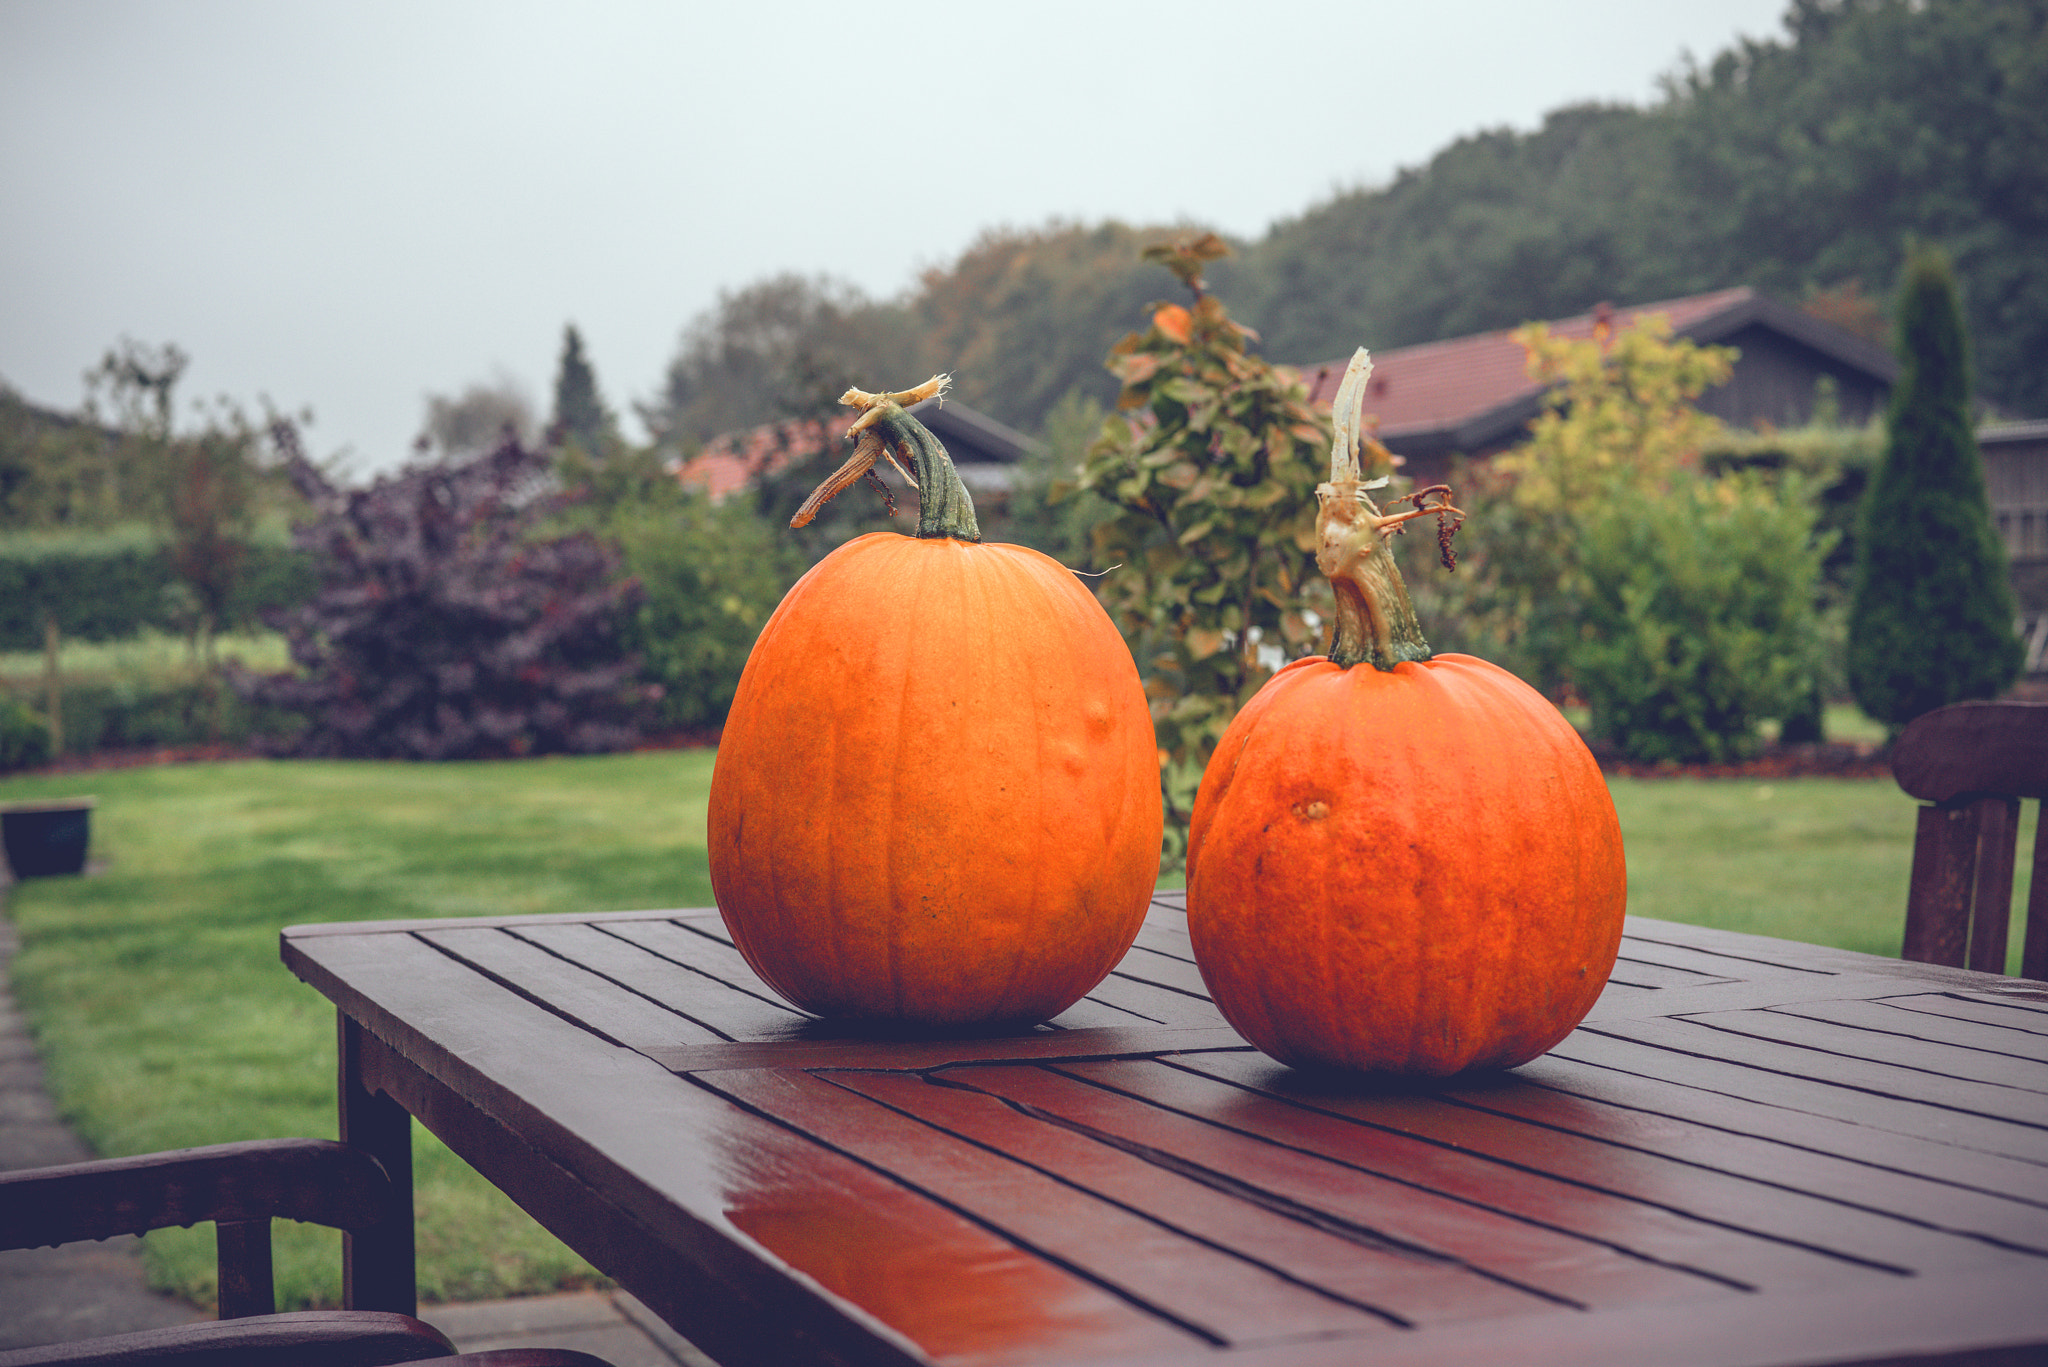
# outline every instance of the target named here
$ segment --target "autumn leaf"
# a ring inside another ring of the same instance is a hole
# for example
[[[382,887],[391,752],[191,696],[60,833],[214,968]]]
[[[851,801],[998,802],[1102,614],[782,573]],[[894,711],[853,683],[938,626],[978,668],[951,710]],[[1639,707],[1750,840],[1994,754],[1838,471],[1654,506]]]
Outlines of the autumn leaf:
[[[1152,318],[1154,327],[1171,340],[1183,346],[1189,345],[1191,339],[1190,327],[1191,319],[1188,310],[1178,305],[1169,304],[1157,309]]]

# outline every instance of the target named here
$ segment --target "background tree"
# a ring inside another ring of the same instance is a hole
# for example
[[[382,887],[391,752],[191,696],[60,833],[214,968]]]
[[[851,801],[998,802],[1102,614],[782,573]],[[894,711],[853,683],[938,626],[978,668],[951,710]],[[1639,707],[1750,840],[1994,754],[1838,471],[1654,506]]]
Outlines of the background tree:
[[[147,515],[137,501],[146,484],[128,469],[133,453],[121,442],[117,430],[85,414],[60,412],[36,405],[0,383],[0,528],[78,529],[103,527]]]
[[[265,430],[225,397],[199,409],[196,431],[173,432],[177,387],[190,359],[173,343],[154,348],[124,338],[88,376],[88,412],[109,414],[129,455],[124,462],[130,484],[146,484],[148,519],[160,532],[172,576],[170,618],[183,627],[191,654],[200,667],[201,696],[209,737],[217,739],[222,714],[216,636],[231,623],[252,560],[257,516],[266,501]]]
[[[1116,400],[1117,382],[1103,371],[1102,358],[1157,293],[1157,276],[1140,255],[1145,244],[1171,237],[1171,229],[1131,227],[1114,221],[1092,226],[1056,221],[1031,230],[999,229],[985,232],[948,266],[924,272],[909,305],[917,321],[925,365],[917,373],[944,371],[955,375],[954,396],[993,417],[1027,431],[1038,431],[1053,409],[1071,394],[1107,406]]]
[[[1986,398],[2009,411],[2048,415],[2048,241],[2048,0],[1793,0],[1780,37],[1745,41],[1674,74],[1649,106],[1582,104],[1552,110],[1533,131],[1486,130],[1461,139],[1382,185],[1352,189],[1283,222],[1210,271],[1240,318],[1259,329],[1267,356],[1305,364],[1348,354],[1362,334],[1382,349],[1582,313],[1603,300],[1642,302],[1748,283],[1860,331],[1873,321],[1859,282],[1895,280],[1907,235],[1944,243],[1976,286],[1967,302]],[[924,273],[903,299],[879,304],[836,282],[783,275],[730,294],[686,331],[663,395],[647,409],[651,429],[679,445],[788,414],[789,378],[802,370],[844,383],[873,374],[954,373],[960,399],[1032,434],[1067,394],[1113,401],[1096,361],[1151,294],[1136,248],[1161,234],[1128,224],[1059,222],[987,232],[952,261]]]
[[[818,416],[831,409],[846,386],[873,382],[876,374],[926,373],[914,325],[903,307],[869,301],[856,288],[830,278],[783,274],[728,293],[688,324],[657,399],[638,408],[644,423],[662,449],[677,455],[721,434],[780,419]]]
[[[1117,510],[1093,490],[1079,487],[1088,452],[1104,428],[1105,406],[1093,397],[1074,390],[1057,404],[1044,420],[1042,440],[1018,463],[1005,513],[984,517],[985,538],[1027,545],[1068,566],[1087,566],[1094,561],[1094,528],[1114,516]]]
[[[527,446],[537,442],[541,434],[535,419],[533,400],[523,385],[506,373],[488,381],[471,383],[454,396],[428,395],[420,434],[413,440],[415,453],[443,461],[462,461],[486,454],[510,437]]]
[[[1973,287],[1968,305],[1986,395],[2016,412],[2048,412],[2048,252],[2048,4],[2040,0],[1792,0],[1783,38],[1748,40],[1674,76],[1655,105],[1560,108],[1532,132],[1488,131],[1462,139],[1383,186],[1352,190],[1279,225],[1216,277],[1276,355],[1306,361],[1346,354],[1367,319],[1378,347],[1398,346],[1585,311],[1602,299],[1646,301],[1746,283],[1795,300],[1860,281],[1896,279],[1908,235],[1944,243]]]
[[[1328,418],[1310,407],[1304,383],[1247,352],[1250,335],[1205,288],[1201,270],[1229,249],[1209,233],[1146,250],[1144,258],[1166,266],[1190,290],[1192,305],[1155,304],[1147,330],[1128,335],[1113,347],[1108,366],[1122,384],[1118,413],[1106,419],[1079,483],[1115,510],[1094,534],[1101,599],[1125,636],[1144,676],[1161,755],[1167,826],[1165,860],[1173,867],[1184,857],[1187,822],[1202,770],[1232,716],[1285,660],[1311,651],[1317,641],[1316,586],[1326,583],[1315,570],[1315,488],[1324,476],[1331,437]]]
[[[580,333],[573,324],[565,325],[563,341],[555,382],[550,430],[551,440],[556,443],[577,443],[588,451],[596,451],[615,429],[615,420],[602,401],[593,369],[586,358]]]
[[[1921,247],[1909,261],[1898,296],[1896,336],[1901,372],[1888,409],[1885,454],[1864,501],[1859,532],[1855,586],[1849,622],[1848,677],[1859,707],[1895,729],[1923,713],[1958,700],[1997,696],[2016,680],[2024,659],[2004,552],[1992,526],[1982,464],[1970,421],[1967,343],[1952,268],[1938,248]]]

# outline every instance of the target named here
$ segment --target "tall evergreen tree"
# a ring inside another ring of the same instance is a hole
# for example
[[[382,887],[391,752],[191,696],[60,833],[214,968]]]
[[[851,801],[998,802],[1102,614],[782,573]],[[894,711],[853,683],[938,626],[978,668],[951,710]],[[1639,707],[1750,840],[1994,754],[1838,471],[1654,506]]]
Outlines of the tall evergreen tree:
[[[1897,308],[1897,346],[1902,369],[1888,410],[1886,451],[1862,507],[1848,646],[1848,676],[1857,701],[1867,714],[1896,728],[1923,713],[1955,701],[1996,696],[2015,681],[2023,660],[2006,560],[1990,518],[1984,473],[1969,416],[1969,361],[1956,284],[1947,257],[1936,247],[1920,247],[1907,260]]]
[[[563,345],[554,389],[554,404],[551,422],[551,439],[559,443],[573,441],[588,451],[596,451],[613,422],[599,395],[594,372],[585,356],[580,334],[573,324],[565,325]]]

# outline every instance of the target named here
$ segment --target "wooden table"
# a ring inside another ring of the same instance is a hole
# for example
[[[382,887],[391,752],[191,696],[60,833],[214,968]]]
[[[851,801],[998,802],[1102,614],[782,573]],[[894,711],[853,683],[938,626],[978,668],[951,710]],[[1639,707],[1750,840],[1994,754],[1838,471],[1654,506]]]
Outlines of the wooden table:
[[[859,1039],[796,1014],[757,981],[710,910],[302,926],[283,933],[284,961],[340,1008],[343,1135],[405,1168],[409,1112],[573,1247],[722,1361],[753,1363],[1509,1364],[1736,1364],[2048,1360],[2048,986],[1653,921],[1632,920],[1611,985],[1586,1023],[1553,1053],[1512,1073],[1429,1088],[1320,1081],[1282,1069],[1242,1043],[1203,996],[1177,894],[1161,894],[1137,946],[1103,987],[1048,1028],[1000,1039]],[[346,1252],[354,1295],[410,1297],[410,1221],[397,1245],[358,1241]]]

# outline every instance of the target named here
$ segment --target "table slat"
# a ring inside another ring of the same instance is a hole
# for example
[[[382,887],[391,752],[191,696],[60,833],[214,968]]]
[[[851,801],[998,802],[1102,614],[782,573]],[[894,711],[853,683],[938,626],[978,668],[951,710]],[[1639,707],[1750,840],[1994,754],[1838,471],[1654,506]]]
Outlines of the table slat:
[[[1724,1284],[1635,1258],[1610,1248],[1305,1151],[1141,1099],[1164,1086],[1147,1080],[1161,1065],[1137,1061],[1080,1075],[1065,1064],[1053,1069],[974,1067],[947,1070],[940,1077],[1040,1111],[1254,1201],[1365,1240],[1424,1250],[1449,1264],[1556,1301],[1588,1307],[1731,1293]],[[1391,1307],[1419,1319],[1396,1300]]]
[[[1625,1056],[1624,1068],[1651,1076],[1880,1129],[2036,1163],[2048,1164],[2048,1135],[2037,1128],[1835,1082],[1823,1076],[1835,1057],[1668,1020],[1652,1019],[1605,1022],[1581,1029],[1552,1051],[1568,1058],[1597,1062]],[[1613,1053],[1602,1046],[1605,1040],[1650,1047],[1654,1052]]]
[[[2048,1098],[2036,1092],[1871,1057],[1891,1047],[1898,1055],[1925,1054],[1942,1048],[1874,1035],[1765,1011],[1741,1013],[1711,1013],[1668,1020],[1602,1024],[1599,1028],[1703,1055],[1738,1062],[1753,1068],[1977,1115],[2015,1127],[2033,1127],[2040,1141],[2048,1141]],[[1827,1049],[1812,1041],[1821,1040],[1840,1047]],[[1995,1061],[1998,1056],[1980,1055],[1975,1058]]]
[[[1703,972],[1696,969],[1675,967],[1646,958],[1636,958],[1624,953],[1617,961],[1609,975],[1609,982],[1650,989],[1705,986],[1738,981],[1724,972]]]
[[[967,1139],[1203,1243],[1224,1248],[1280,1276],[1408,1326],[1531,1311],[1551,1299],[1479,1273],[1438,1252],[1415,1245],[1398,1246],[1359,1231],[1303,1220],[1200,1179],[1187,1171],[1031,1112],[1023,1124],[1003,1093],[953,1084],[965,1069],[927,1077],[896,1073],[836,1073],[834,1082]],[[1006,1074],[1020,1081],[1040,1070],[992,1067],[971,1070],[973,1075]]]
[[[615,934],[594,926],[553,925],[516,928],[512,933],[645,996],[703,1025],[712,1038],[724,1039],[773,1036],[800,1025],[808,1018],[790,1006],[733,991],[731,986],[651,949],[628,935]],[[649,938],[663,938],[657,930]]]
[[[1576,1070],[1564,1090],[1584,1091],[1595,1100],[1617,1095],[1653,1113],[1729,1126],[1742,1131],[1981,1191],[2006,1194],[2038,1204],[2048,1204],[2048,1166],[1950,1142],[1958,1127],[1955,1114],[1916,1108],[1904,1123],[1886,1126],[1875,1123],[1901,1107],[1852,1089],[1820,1088],[1718,1061],[1674,1054],[1646,1043],[1582,1030],[1517,1073],[1547,1083],[1553,1067]]]
[[[1127,1210],[1094,1199],[1073,1186],[802,1071],[780,1069],[708,1074],[705,1084],[764,1115],[772,1116],[840,1152],[889,1172],[914,1188],[1216,1344],[1238,1344],[1305,1334],[1359,1335],[1394,1331],[1385,1318],[1287,1280],[1227,1250],[1209,1247]]]
[[[1939,1076],[2036,1093],[2048,1092],[2048,1049],[2027,1047],[2028,1036],[1956,1021],[1937,1026],[1938,1017],[1920,1016],[1927,1024],[1913,1031],[1914,1016],[1870,1002],[1796,1003],[1738,1016],[1712,1013],[1686,1018],[1704,1025],[1897,1068],[1929,1072]],[[2007,1048],[1984,1048],[1983,1037],[2003,1034]],[[1978,1037],[1966,1040],[1952,1037],[1975,1030]],[[1934,1038],[1940,1032],[1952,1038]]]
[[[1106,979],[1088,994],[1088,1000],[1113,1005],[1163,1025],[1187,1027],[1221,1026],[1225,1024],[1221,1015],[1207,998],[1163,987],[1114,970]]]
[[[2026,1032],[2009,1030],[1950,1015],[1900,1008],[1902,998],[1876,1000],[1797,1003],[1775,1008],[1781,1013],[1834,1023],[1886,1035],[1901,1035],[1920,1040],[2033,1060],[2037,1065],[2048,1056],[2048,1042]]]
[[[1854,1276],[1853,1265],[1827,1254],[1586,1187],[1544,1172],[1502,1163],[1419,1137],[1357,1120],[1344,1111],[1357,1098],[1333,1097],[1312,1106],[1278,1094],[1300,1080],[1278,1065],[1254,1057],[1192,1055],[1144,1075],[1141,1099],[1369,1172],[1610,1247],[1632,1256],[1743,1288]],[[1061,1071],[1112,1088],[1129,1076],[1095,1064],[1075,1064]]]
[[[847,1363],[913,1364],[928,1355],[965,1364],[1044,1360],[1077,1349],[1137,1353],[1192,1341],[1184,1331],[1054,1264],[1045,1263],[948,1208],[714,1094],[670,1077],[636,1052],[606,1042],[409,936],[372,935],[288,946],[287,961],[507,1137],[503,1152],[476,1151],[489,1135],[459,1119],[435,1131],[515,1197],[551,1210],[550,1228],[706,1349],[776,1365],[821,1352]],[[976,1268],[1012,1299],[990,1308],[961,1268]],[[582,1187],[583,1203],[571,1206],[548,1182],[565,1173]],[[637,1241],[615,1231],[619,1220],[647,1232]],[[427,1123],[449,1119],[422,1105]]]
[[[1553,1056],[1516,1070],[1516,1079],[1535,1086],[1475,1088],[1444,1093],[1460,1104],[1642,1150],[1723,1173],[1768,1183],[1937,1229],[1993,1239],[2048,1255],[2048,1209],[1999,1189],[1975,1190],[1926,1177],[1908,1168],[1878,1166],[1843,1153],[1866,1134],[1859,1129],[1712,1094],[1692,1093],[1692,1106],[1674,1102],[1668,1093],[1682,1090],[1620,1075],[1569,1063]],[[1784,1132],[1784,1119],[1808,1121],[1804,1147],[1751,1129]],[[1880,1136],[1894,1148],[1932,1149],[1926,1142]],[[2042,1188],[2048,1169],[2022,1173]],[[1910,1164],[1918,1154],[1893,1154],[1894,1160]]]
[[[606,1039],[634,1049],[719,1041],[722,1037],[710,1029],[590,971],[566,961],[502,928],[446,928],[417,932],[417,937]]]
[[[1334,1115],[1569,1183],[1575,1187],[1819,1256],[1821,1262],[1759,1250],[1749,1274],[1765,1289],[1854,1275],[1845,1266],[1827,1266],[1827,1259],[1897,1274],[1989,1264],[2007,1255],[1977,1239],[1942,1233],[1754,1178],[1692,1165],[1663,1154],[1613,1143],[1604,1138],[1524,1123],[1510,1113],[1474,1109],[1434,1096],[1396,1095],[1360,1096],[1277,1076],[1244,1055],[1189,1059],[1185,1067],[1239,1082]],[[1510,1097],[1524,1090],[1523,1085],[1505,1081],[1496,1091]],[[1595,1124],[1602,1116],[1590,1112],[1584,1119]]]
[[[2048,1036],[2048,1021],[2039,1013],[2026,1011],[2006,1002],[1986,1002],[1959,995],[1920,994],[1918,995],[1886,998],[1887,1004],[1904,1009],[1933,1014],[1990,1025],[2001,1029]]]

